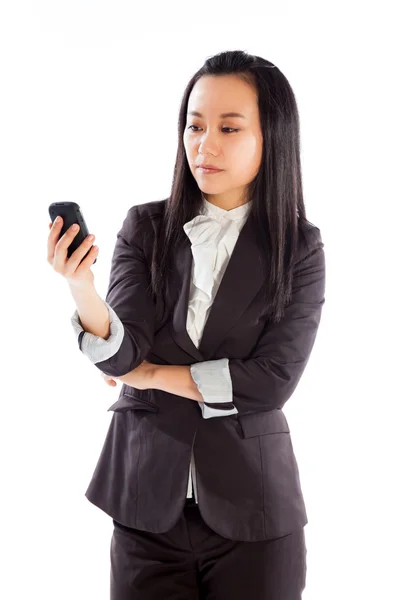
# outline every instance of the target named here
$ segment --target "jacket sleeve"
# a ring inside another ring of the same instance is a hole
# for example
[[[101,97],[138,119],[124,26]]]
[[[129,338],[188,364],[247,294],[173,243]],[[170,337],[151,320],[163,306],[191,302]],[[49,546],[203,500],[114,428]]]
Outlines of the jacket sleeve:
[[[318,242],[303,255],[294,266],[293,288],[291,301],[287,305],[283,316],[278,323],[267,322],[260,338],[250,357],[246,359],[224,359],[195,363],[200,366],[194,378],[200,391],[214,385],[212,375],[220,361],[227,361],[232,387],[232,402],[240,415],[282,408],[295,390],[309,359],[315,341],[321,318],[322,308],[325,302],[325,259],[324,246],[318,233]],[[218,398],[214,400],[216,409],[230,408],[230,395],[222,399]]]
[[[110,376],[120,377],[135,369],[146,357],[153,344],[155,320],[155,306],[150,289],[150,274],[143,250],[143,229],[146,225],[147,217],[140,218],[139,206],[133,206],[129,210],[117,237],[112,259],[108,289],[105,301],[110,311],[110,338],[99,343],[97,339],[88,338],[85,347],[82,338],[89,334],[83,330],[79,331],[78,340],[80,350],[84,351],[99,370]],[[102,350],[101,357],[97,351],[99,345]],[[75,314],[71,322],[75,325]],[[91,343],[96,349],[91,351]]]

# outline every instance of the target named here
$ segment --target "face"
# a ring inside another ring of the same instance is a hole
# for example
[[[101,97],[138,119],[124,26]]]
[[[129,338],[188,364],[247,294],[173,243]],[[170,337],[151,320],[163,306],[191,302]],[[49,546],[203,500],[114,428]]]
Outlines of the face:
[[[216,205],[228,210],[244,204],[247,200],[247,187],[257,174],[261,163],[263,138],[261,130],[256,90],[246,82],[233,75],[224,76],[204,76],[199,79],[193,88],[189,98],[187,120],[183,138],[187,160],[192,173],[201,191],[206,199]],[[202,163],[208,163],[222,170],[218,172],[206,174],[197,166]],[[229,112],[239,113],[243,116],[220,116]],[[200,115],[193,115],[191,111],[196,111]]]

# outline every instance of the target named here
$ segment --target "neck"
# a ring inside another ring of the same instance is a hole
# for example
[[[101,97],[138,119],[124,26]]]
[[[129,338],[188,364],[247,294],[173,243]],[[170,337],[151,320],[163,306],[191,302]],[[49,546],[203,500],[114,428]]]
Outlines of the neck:
[[[205,200],[218,207],[224,210],[229,211],[245,204],[249,201],[247,198],[238,197],[232,198],[228,197],[228,198],[220,195],[216,195],[202,194]]]

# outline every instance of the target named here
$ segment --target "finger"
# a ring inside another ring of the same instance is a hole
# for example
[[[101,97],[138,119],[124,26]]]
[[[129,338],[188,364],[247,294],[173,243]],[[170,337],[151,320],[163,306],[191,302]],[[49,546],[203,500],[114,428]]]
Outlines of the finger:
[[[54,257],[53,261],[54,267],[58,272],[62,273],[66,267],[66,263],[68,258],[68,248],[78,233],[79,231],[79,227],[76,223],[76,229],[72,229],[72,225],[59,240],[56,245],[55,250]],[[72,274],[71,270],[70,272],[66,274]]]
[[[62,217],[59,222],[55,221],[49,225],[50,230],[47,243],[47,260],[51,265],[54,258],[55,249],[63,224]]]
[[[98,246],[92,246],[88,254],[85,253],[89,250],[83,250],[83,255],[86,255],[83,261],[78,263],[80,264],[75,268],[74,273],[77,277],[82,276],[85,272],[89,270],[94,262],[98,254]],[[81,256],[80,261],[82,258],[82,254]],[[70,261],[72,259],[72,255],[71,257]],[[78,250],[82,247],[79,248]],[[68,263],[69,265],[69,260]]]
[[[73,253],[68,260],[67,267],[70,271],[74,271],[80,269],[77,273],[82,273],[85,269],[84,263],[91,258],[91,254],[93,251],[93,244],[95,239],[95,235],[91,240],[88,235],[80,245]],[[81,262],[81,261],[90,249],[91,250],[88,256]],[[89,266],[85,268],[88,268],[93,263],[96,257],[96,253]]]

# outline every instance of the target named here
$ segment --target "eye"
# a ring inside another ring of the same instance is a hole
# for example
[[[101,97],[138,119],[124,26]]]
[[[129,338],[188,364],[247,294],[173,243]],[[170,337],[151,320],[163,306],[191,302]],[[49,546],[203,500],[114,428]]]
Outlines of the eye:
[[[234,132],[240,131],[238,130],[240,129],[224,127],[223,126],[222,130],[227,129],[232,131],[228,131],[227,133]],[[188,128],[188,129],[192,129],[194,127],[196,127],[198,130],[198,127],[194,125],[190,125]],[[193,131],[195,130],[191,130]]]

